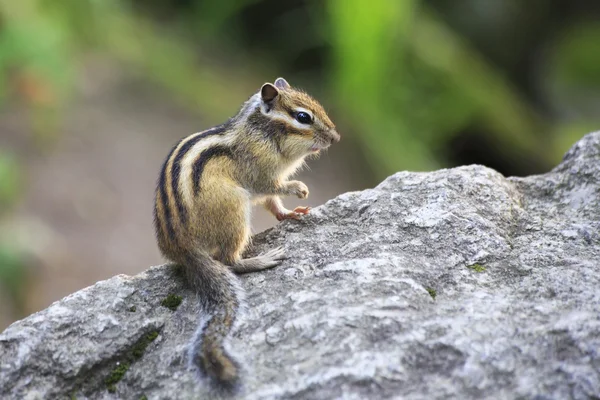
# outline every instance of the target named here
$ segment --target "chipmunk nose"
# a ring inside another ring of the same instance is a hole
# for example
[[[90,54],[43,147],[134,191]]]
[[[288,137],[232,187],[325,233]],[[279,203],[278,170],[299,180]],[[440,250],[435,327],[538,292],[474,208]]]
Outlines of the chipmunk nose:
[[[340,141],[341,137],[337,131],[333,130],[331,130],[330,133],[330,143],[333,144],[334,142],[338,142]]]

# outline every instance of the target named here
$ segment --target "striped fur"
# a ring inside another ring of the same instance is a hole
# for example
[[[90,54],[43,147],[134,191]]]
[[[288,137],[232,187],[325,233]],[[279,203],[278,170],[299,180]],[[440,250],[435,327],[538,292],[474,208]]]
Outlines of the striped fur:
[[[180,186],[185,185],[189,185],[189,177],[181,178],[181,164],[186,154],[192,150],[198,151],[197,148],[206,148],[206,143],[202,140],[214,135],[222,135],[226,132],[227,124],[225,124],[218,127],[207,130],[185,140],[172,157],[171,166],[171,189],[181,223],[185,223],[187,219],[187,209],[189,205],[185,206],[181,195],[182,194],[176,195],[176,193],[181,191]]]
[[[251,272],[273,267],[280,263],[284,253],[277,249],[250,259],[242,259],[242,255],[250,239],[250,214],[252,201],[262,202],[278,219],[299,218],[300,214],[284,208],[279,196],[294,195],[304,199],[309,191],[302,182],[286,180],[304,164],[304,157],[317,153],[339,139],[334,126],[320,104],[305,93],[291,87],[280,77],[274,84],[266,84],[242,106],[238,114],[222,125],[188,136],[177,143],[170,152],[161,169],[155,196],[154,221],[159,248],[166,258],[185,267],[187,280],[198,293],[203,310],[201,327],[190,348],[190,360],[219,387],[231,390],[236,387],[239,380],[239,365],[226,349],[226,339],[234,328],[239,309],[243,306],[241,289],[233,272]],[[310,124],[300,122],[295,118],[299,111],[310,115],[312,120]],[[301,214],[308,212],[308,208],[302,208]]]

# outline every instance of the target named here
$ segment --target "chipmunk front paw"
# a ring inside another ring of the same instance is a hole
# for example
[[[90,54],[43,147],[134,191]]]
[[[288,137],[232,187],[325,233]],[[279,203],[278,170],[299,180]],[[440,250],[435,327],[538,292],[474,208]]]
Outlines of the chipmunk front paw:
[[[290,190],[291,194],[295,194],[298,198],[302,199],[306,199],[308,197],[309,193],[308,187],[302,182],[300,181],[291,181],[287,183]]]
[[[310,207],[296,207],[293,211],[287,210],[277,213],[276,216],[277,220],[280,221],[287,219],[291,219],[300,220],[302,216],[308,214],[310,210]]]

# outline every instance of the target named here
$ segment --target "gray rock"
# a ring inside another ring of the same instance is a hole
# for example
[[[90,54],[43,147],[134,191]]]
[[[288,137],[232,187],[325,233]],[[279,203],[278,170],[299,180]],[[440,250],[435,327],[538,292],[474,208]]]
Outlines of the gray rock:
[[[242,276],[248,305],[244,321],[230,343],[246,367],[243,398],[254,399],[448,399],[569,399],[599,398],[600,389],[600,132],[587,135],[567,153],[562,163],[547,175],[508,179],[487,167],[469,166],[426,173],[399,172],[373,189],[344,194],[317,208],[301,222],[288,221],[255,238],[256,252],[282,245],[290,256],[278,269]],[[86,288],[9,327],[0,336],[0,399],[33,399],[78,398],[169,399],[208,398],[208,391],[186,363],[186,347],[198,320],[198,303],[172,266],[158,266],[134,277],[120,275]],[[174,311],[160,304],[171,293],[184,299]],[[114,387],[106,378],[116,373]]]

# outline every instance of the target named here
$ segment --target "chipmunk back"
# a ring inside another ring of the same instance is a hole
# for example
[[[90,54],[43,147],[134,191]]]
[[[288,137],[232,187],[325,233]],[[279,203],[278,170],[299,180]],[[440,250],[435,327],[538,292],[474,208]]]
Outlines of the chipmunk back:
[[[280,247],[256,257],[243,259],[242,255],[251,238],[250,221],[252,203],[262,203],[278,220],[299,219],[310,211],[308,207],[297,207],[292,211],[285,208],[280,197],[294,195],[302,199],[310,194],[304,182],[286,180],[302,166],[306,157],[318,153],[340,139],[335,127],[320,104],[307,94],[290,86],[283,78],[278,78],[273,84],[267,83],[243,105],[237,114],[224,124],[188,136],[175,145],[164,162],[159,177],[155,197],[154,222],[159,249],[167,259],[183,266],[187,281],[198,293],[202,308],[201,322],[190,347],[190,361],[220,389],[235,390],[240,382],[240,365],[224,347],[225,341],[235,327],[243,301],[243,294],[235,273],[252,272],[274,267],[282,262],[286,255]]]

